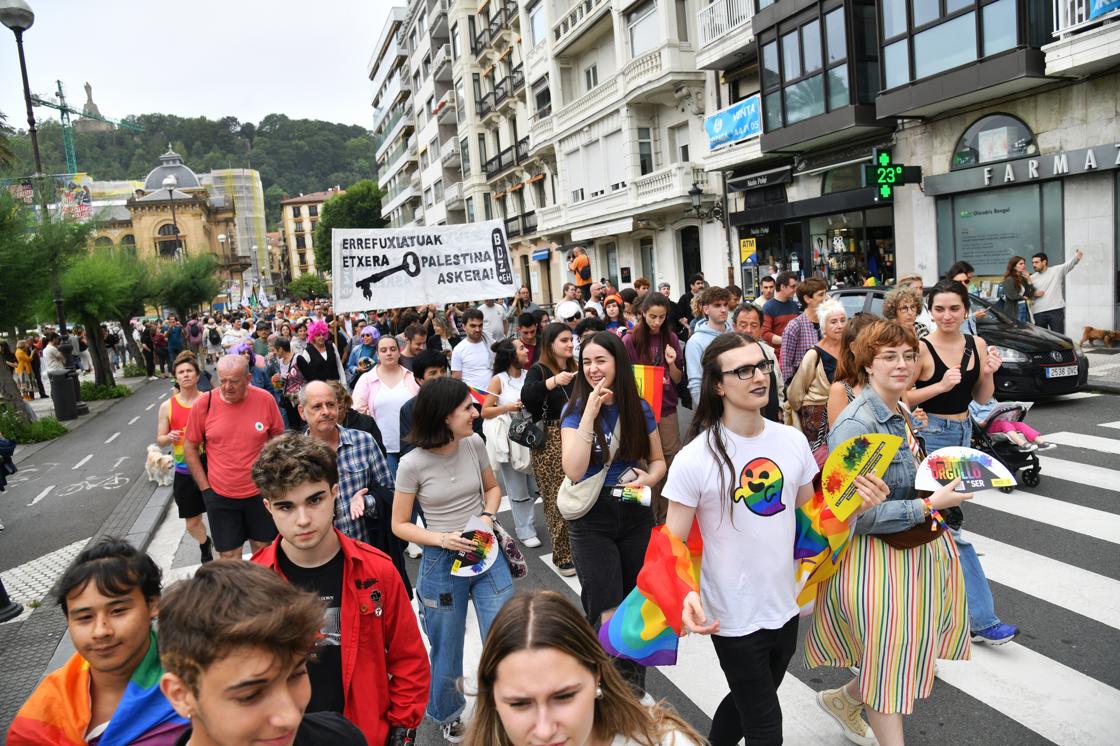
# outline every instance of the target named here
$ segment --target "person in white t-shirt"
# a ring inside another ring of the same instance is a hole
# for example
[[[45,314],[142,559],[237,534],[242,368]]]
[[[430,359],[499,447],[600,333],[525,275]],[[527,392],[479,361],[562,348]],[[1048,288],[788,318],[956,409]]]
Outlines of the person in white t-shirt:
[[[463,314],[463,321],[466,337],[452,350],[451,363],[452,376],[479,390],[485,391],[492,375],[493,354],[490,348],[491,343],[483,331],[484,318],[482,312],[477,309],[470,309]]]
[[[508,334],[507,310],[503,304],[497,302],[493,299],[487,299],[477,309],[483,314],[483,332],[494,341],[504,339]]]
[[[749,744],[778,744],[782,742],[782,716],[777,691],[796,646],[799,610],[793,555],[796,508],[813,498],[817,466],[805,437],[794,428],[765,419],[761,412],[768,403],[772,362],[758,343],[730,332],[714,338],[701,359],[701,386],[688,443],[674,460],[662,493],[669,501],[666,526],[678,538],[686,540],[695,517],[704,541],[699,595],[691,592],[685,599],[682,620],[695,633],[710,634],[730,689],[713,717],[709,741],[715,746],[738,743],[744,736]],[[856,482],[867,506],[886,497],[888,490],[882,480],[861,478]]]

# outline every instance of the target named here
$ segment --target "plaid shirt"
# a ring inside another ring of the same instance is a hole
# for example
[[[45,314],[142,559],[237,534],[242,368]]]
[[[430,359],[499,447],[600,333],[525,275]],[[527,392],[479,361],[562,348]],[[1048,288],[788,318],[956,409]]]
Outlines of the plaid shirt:
[[[339,487],[335,510],[335,527],[350,538],[369,543],[369,532],[365,521],[361,519],[356,520],[351,517],[349,504],[352,498],[361,489],[370,487],[376,483],[392,491],[395,483],[385,458],[371,435],[362,431],[339,427],[339,444],[337,448]],[[374,514],[371,510],[375,509],[375,497],[367,493],[365,500],[367,515],[372,518]]]
[[[783,379],[787,385],[792,378],[805,355],[807,351],[817,344],[821,338],[818,326],[802,313],[789,322],[782,333],[782,343],[780,349],[780,367]]]

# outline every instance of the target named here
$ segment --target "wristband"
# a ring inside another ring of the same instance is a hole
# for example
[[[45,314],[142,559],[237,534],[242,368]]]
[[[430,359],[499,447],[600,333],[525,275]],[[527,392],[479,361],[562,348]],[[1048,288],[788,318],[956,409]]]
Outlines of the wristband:
[[[481,517],[486,517],[491,519],[491,521],[496,521],[497,517],[494,513],[487,511],[482,511],[480,514]]]

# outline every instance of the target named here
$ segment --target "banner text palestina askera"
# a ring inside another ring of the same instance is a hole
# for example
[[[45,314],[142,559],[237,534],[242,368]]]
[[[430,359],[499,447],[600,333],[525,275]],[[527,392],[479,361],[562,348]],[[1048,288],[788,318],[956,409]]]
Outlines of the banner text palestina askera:
[[[493,256],[490,251],[469,251],[453,254],[444,254],[440,255],[420,254],[419,259],[422,267],[446,267],[480,263],[492,261]],[[395,262],[384,255],[375,254],[373,255],[343,255],[342,260],[342,268],[376,268],[389,266]]]

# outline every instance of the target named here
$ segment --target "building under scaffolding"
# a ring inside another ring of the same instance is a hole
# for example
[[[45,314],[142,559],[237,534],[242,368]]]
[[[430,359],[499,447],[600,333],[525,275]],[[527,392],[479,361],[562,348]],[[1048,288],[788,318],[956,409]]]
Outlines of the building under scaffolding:
[[[212,199],[230,203],[235,216],[234,223],[233,248],[238,255],[249,258],[252,263],[251,267],[245,274],[246,282],[252,282],[254,287],[259,287],[262,278],[267,289],[272,290],[272,280],[269,265],[264,194],[259,172],[251,169],[219,169],[199,176],[202,186],[206,188]]]

